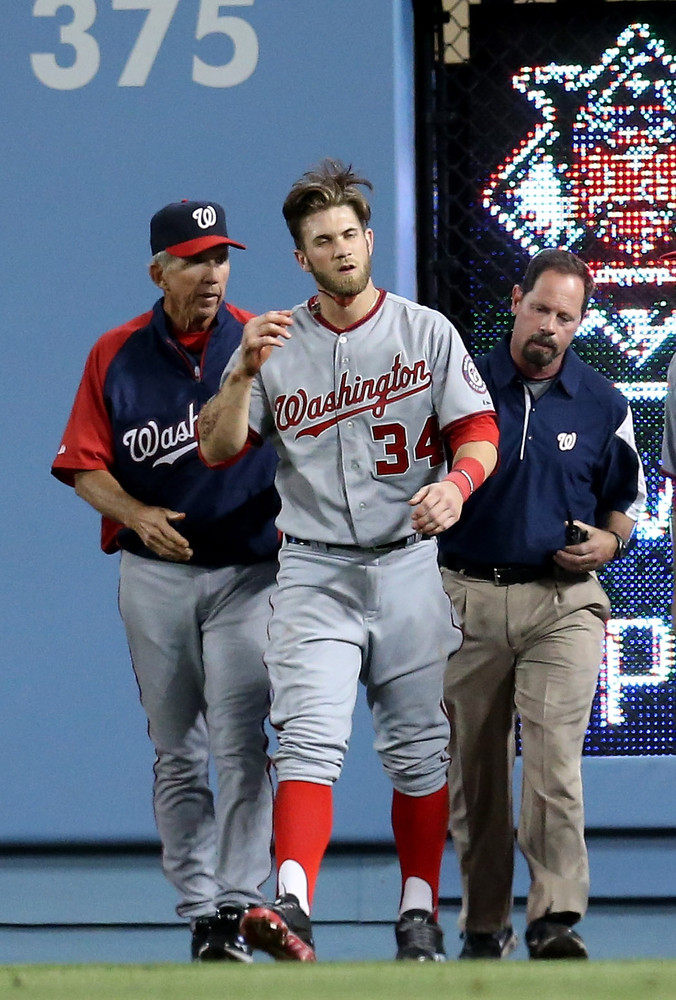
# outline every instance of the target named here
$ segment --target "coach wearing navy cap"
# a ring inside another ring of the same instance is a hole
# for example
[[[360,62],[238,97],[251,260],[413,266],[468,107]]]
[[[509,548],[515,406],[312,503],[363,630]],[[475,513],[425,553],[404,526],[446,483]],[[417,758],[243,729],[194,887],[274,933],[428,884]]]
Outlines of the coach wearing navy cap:
[[[193,959],[251,961],[251,951],[238,930],[244,908],[261,899],[260,888],[270,874],[271,794],[263,722],[268,710],[269,684],[262,657],[279,541],[274,521],[280,505],[273,485],[276,459],[270,446],[254,449],[232,468],[209,469],[199,458],[196,431],[199,410],[218,389],[220,377],[251,315],[225,302],[231,247],[246,248],[228,236],[224,208],[215,201],[179,201],[162,207],[150,221],[150,277],[163,293],[151,310],[100,336],[91,350],[52,472],[102,514],[102,549],[107,553],[121,552],[119,604],[156,758],[153,798],[165,874],[179,892],[178,914],[191,922]],[[216,776],[216,795],[209,786],[210,759]]]
[[[151,252],[155,254],[163,250],[174,256],[181,257],[190,257],[212,247],[227,245],[244,250],[246,245],[228,238],[224,208],[216,202],[183,201],[166,205],[151,218],[150,229]]]

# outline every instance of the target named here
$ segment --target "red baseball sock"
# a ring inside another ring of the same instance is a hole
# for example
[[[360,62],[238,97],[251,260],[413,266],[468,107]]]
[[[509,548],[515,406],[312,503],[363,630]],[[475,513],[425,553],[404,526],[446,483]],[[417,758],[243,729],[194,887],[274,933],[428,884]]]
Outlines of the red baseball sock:
[[[392,804],[392,825],[401,868],[402,886],[402,895],[408,878],[417,877],[430,885],[435,920],[437,915],[440,869],[447,836],[449,807],[448,787],[446,783],[439,791],[422,797],[413,797],[394,790]]]
[[[275,852],[278,872],[284,861],[294,861],[303,869],[307,882],[308,901],[311,906],[320,865],[330,839],[332,824],[332,786],[293,780],[286,780],[279,783],[274,806]],[[286,891],[293,891],[293,886],[288,886]]]

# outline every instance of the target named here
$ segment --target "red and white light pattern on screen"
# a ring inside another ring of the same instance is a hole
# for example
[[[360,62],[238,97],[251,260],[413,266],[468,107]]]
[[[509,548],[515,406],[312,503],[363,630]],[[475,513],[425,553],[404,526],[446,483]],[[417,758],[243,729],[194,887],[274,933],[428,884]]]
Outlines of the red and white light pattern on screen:
[[[631,24],[602,55],[598,64],[590,67],[553,65],[524,68],[512,78],[513,87],[533,104],[543,118],[492,174],[483,193],[483,205],[509,235],[531,255],[546,247],[570,247],[592,234],[605,252],[588,261],[598,287],[654,284],[665,290],[676,283],[676,258],[660,260],[666,248],[673,247],[676,228],[676,60],[645,24]],[[657,310],[628,308],[611,313],[601,305],[589,311],[579,336],[601,329],[610,342],[641,366],[667,338],[676,335],[676,310],[669,315]],[[561,89],[580,98],[569,148],[562,155],[556,98]]]
[[[482,197],[484,205],[523,248],[534,254],[545,247],[570,246],[589,229],[607,246],[608,257],[590,262],[598,282],[652,281],[658,284],[676,281],[676,261],[659,261],[676,221],[676,60],[645,24],[631,24],[602,55],[598,64],[590,67],[555,65],[523,68],[513,79],[513,87],[532,103],[543,118],[492,175]],[[569,155],[563,160],[557,142],[560,138],[556,99],[561,90],[580,96]]]
[[[641,367],[671,343],[676,350],[676,256],[663,260],[664,251],[676,249],[676,57],[644,22],[628,25],[592,66],[551,64],[522,68],[512,78],[512,87],[533,105],[540,118],[501,164],[492,171],[482,191],[482,204],[506,234],[531,256],[548,247],[576,248],[582,245],[592,250],[583,254],[595,277],[598,291],[576,338],[604,339],[609,352],[618,352],[636,373],[636,380],[617,384],[630,401],[635,415],[643,407],[653,427],[658,427],[667,383],[641,379]],[[674,651],[670,623],[658,617],[620,617],[608,622],[605,655],[600,678],[600,724],[621,727],[628,690],[663,684],[674,670]],[[654,485],[636,532],[637,543],[667,546],[673,484],[652,478]],[[652,285],[653,293],[638,301],[628,291]],[[565,106],[568,118],[563,124],[561,108]],[[627,579],[627,587],[636,587],[636,580]]]

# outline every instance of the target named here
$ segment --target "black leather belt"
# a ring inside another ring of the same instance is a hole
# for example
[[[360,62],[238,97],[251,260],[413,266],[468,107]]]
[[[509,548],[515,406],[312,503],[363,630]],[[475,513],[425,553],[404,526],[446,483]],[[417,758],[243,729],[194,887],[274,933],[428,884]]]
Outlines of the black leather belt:
[[[444,567],[467,576],[492,582],[497,586],[507,586],[513,584],[533,582],[542,579],[552,579],[555,575],[555,563],[536,566],[530,565],[491,566],[486,564],[472,564],[457,556],[440,554],[440,565]]]
[[[363,552],[384,554],[391,551],[408,547],[430,537],[420,533],[415,533],[392,542],[374,546],[362,546],[346,544],[335,544],[303,539],[285,534],[286,543],[306,546],[318,551],[326,552],[341,551],[353,553]]]

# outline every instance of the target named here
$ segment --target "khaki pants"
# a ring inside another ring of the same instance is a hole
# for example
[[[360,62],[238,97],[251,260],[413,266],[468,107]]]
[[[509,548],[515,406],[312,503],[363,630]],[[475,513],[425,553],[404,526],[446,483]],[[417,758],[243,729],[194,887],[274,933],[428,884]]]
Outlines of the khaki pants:
[[[528,923],[550,912],[570,911],[581,916],[586,912],[589,888],[588,860],[584,834],[581,754],[601,661],[604,624],[610,613],[609,601],[594,575],[578,580],[552,579],[500,587],[443,568],[443,582],[465,633],[462,648],[447,661],[444,695],[451,722],[450,763],[451,830],[462,873],[463,901],[459,922],[461,930],[493,932],[511,924],[514,836],[512,789],[515,713],[521,721],[523,778],[517,842],[528,863],[531,879],[527,910]]]

